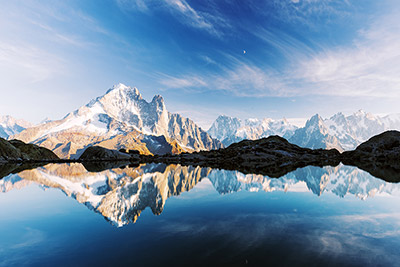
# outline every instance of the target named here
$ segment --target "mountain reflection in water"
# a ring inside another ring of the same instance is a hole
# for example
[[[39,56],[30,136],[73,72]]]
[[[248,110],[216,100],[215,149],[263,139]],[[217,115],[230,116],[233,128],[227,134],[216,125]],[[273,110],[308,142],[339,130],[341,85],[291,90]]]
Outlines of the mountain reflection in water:
[[[100,166],[85,166],[76,162],[72,164],[49,164],[45,166],[9,175],[0,180],[0,192],[6,193],[14,188],[18,189],[35,182],[44,187],[57,188],[63,191],[67,196],[72,197],[89,208],[101,214],[114,225],[121,226],[136,222],[142,211],[149,207],[155,215],[161,214],[167,199],[172,196],[176,196],[193,188],[204,179],[208,179],[219,194],[228,194],[244,190],[249,191],[309,191],[318,196],[328,191],[340,197],[348,195],[353,195],[361,199],[365,199],[376,194],[383,193],[399,196],[400,184],[390,183],[372,176],[368,173],[355,167],[341,165],[334,167],[315,167],[311,166],[298,169],[279,178],[271,178],[266,176],[250,174],[245,175],[240,172],[189,166],[157,164],[145,164],[138,166],[128,166],[123,164],[117,168],[106,170]]]

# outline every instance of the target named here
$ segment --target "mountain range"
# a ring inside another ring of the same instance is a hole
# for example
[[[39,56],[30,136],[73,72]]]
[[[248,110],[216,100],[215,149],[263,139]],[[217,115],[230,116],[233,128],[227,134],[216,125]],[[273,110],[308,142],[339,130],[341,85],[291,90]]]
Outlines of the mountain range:
[[[208,131],[211,136],[220,140],[226,146],[244,139],[249,139],[253,140],[258,139],[272,135],[278,135],[288,139],[289,142],[304,147],[315,149],[319,148],[328,149],[335,148],[341,151],[354,149],[360,144],[373,136],[388,130],[396,130],[400,129],[400,114],[394,114],[381,117],[360,110],[351,115],[346,116],[342,113],[338,113],[328,119],[324,119],[317,114],[311,117],[306,123],[304,127],[299,128],[289,123],[286,119],[276,120],[266,118],[261,120],[254,119],[242,121],[237,118],[225,116],[219,116]]]
[[[78,158],[87,147],[96,145],[111,149],[133,149],[147,155],[188,152],[217,149],[245,139],[255,140],[273,135],[278,135],[301,147],[330,149],[335,148],[341,151],[354,149],[361,143],[376,135],[388,130],[400,129],[400,114],[394,114],[380,117],[360,110],[349,116],[339,113],[328,119],[324,119],[317,114],[311,117],[306,123],[304,127],[297,127],[285,119],[276,120],[271,118],[242,120],[234,117],[220,116],[215,120],[209,130],[205,131],[188,118],[168,112],[162,97],[157,94],[149,103],[145,100],[136,88],[119,84],[114,86],[103,95],[94,99],[84,106],[66,115],[63,119],[51,121],[47,119],[35,126],[22,120],[16,120],[9,116],[0,117],[0,137],[11,139],[18,139],[26,143],[31,143],[42,146],[51,150],[61,158]]]

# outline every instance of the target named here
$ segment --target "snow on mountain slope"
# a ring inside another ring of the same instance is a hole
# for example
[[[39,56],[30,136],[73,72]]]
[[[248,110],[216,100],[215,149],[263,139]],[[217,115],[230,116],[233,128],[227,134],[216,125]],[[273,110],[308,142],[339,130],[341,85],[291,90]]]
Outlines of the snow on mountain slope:
[[[7,138],[11,135],[14,135],[19,133],[25,129],[33,126],[33,124],[24,120],[16,119],[10,116],[6,115],[7,116],[0,116],[0,137],[3,138]]]
[[[104,95],[92,100],[88,104],[69,114],[60,120],[52,121],[25,130],[12,137],[24,141],[41,145],[54,151],[61,157],[78,157],[85,147],[103,142],[117,137],[121,141],[121,136],[129,136],[130,143],[125,142],[123,147],[117,142],[107,142],[114,144],[114,149],[125,148],[135,149],[138,145],[141,152],[146,152],[142,145],[153,143],[161,145],[171,143],[175,141],[178,145],[190,150],[207,150],[222,147],[220,142],[212,138],[192,121],[177,114],[172,114],[167,111],[162,97],[158,95],[153,98],[151,102],[144,100],[137,89],[119,84],[108,90]],[[157,136],[164,136],[166,141],[160,140]],[[152,154],[157,152],[147,147]]]
[[[323,119],[317,115],[308,120],[304,128],[301,128],[295,131],[294,135],[289,140],[289,141],[300,146],[312,148],[336,148],[341,151],[346,150],[353,150],[360,144],[364,142],[370,138],[387,130],[400,130],[400,114],[394,114],[383,117],[376,116],[370,113],[360,110],[346,117],[342,113],[338,113],[328,119]]]
[[[302,147],[306,147],[315,149],[320,148],[328,149],[335,148],[341,151],[354,149],[360,144],[373,136],[381,133],[387,130],[400,130],[400,114],[393,114],[381,117],[360,110],[351,115],[347,116],[339,112],[328,119],[324,119],[317,114],[310,118],[302,128],[298,128],[284,120],[279,120],[265,119],[261,120],[255,119],[249,119],[242,121],[239,119],[226,116],[219,116],[208,131],[211,136],[218,139],[226,146],[244,139],[249,139],[253,140],[272,135],[279,135]]]
[[[336,136],[332,135],[326,126],[323,119],[317,114],[316,114],[307,121],[305,127],[297,129],[292,137],[289,138],[289,142],[304,147],[315,149],[320,148],[324,148],[328,149],[332,148],[336,148],[340,151],[343,151],[343,148],[339,142]]]
[[[212,137],[216,138],[222,142],[226,147],[233,143],[238,142],[242,140],[247,139],[253,140],[258,139],[272,135],[278,135],[287,138],[291,136],[297,128],[297,127],[291,124],[285,119],[279,120],[275,120],[267,118],[261,120],[257,119],[247,119],[243,121],[237,118],[230,117],[226,116],[219,116],[209,129],[208,132]]]

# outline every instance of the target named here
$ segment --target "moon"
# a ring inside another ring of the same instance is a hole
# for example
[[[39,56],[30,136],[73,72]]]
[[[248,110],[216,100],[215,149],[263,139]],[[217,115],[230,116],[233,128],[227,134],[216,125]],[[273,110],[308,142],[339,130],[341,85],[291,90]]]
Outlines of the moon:
[[[243,54],[246,54],[246,50],[243,50]]]

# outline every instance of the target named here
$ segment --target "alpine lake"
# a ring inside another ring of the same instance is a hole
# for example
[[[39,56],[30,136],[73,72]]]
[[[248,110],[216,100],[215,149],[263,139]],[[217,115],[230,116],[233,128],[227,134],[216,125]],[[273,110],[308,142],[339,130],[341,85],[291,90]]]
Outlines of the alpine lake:
[[[203,167],[159,164],[143,164],[134,166],[121,162],[116,165],[84,165],[80,163],[50,164],[5,175],[0,181],[0,266],[400,266],[400,184],[387,182],[355,167],[345,165],[301,168],[278,178]]]

